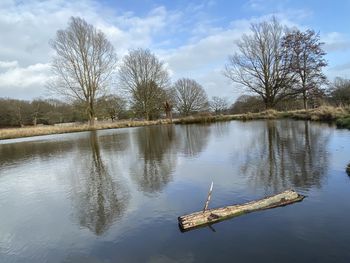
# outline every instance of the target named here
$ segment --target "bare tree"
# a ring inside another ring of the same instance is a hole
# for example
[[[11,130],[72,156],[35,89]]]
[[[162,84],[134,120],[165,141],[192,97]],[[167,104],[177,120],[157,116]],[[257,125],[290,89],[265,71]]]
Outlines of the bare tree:
[[[94,125],[95,113],[95,106],[96,98],[103,94],[111,83],[117,60],[112,44],[108,41],[104,33],[96,29],[81,18],[77,17],[72,17],[66,30],[58,30],[56,34],[56,38],[50,41],[51,47],[55,50],[56,54],[52,62],[52,69],[55,76],[54,82],[49,84],[49,88],[59,94],[65,96],[74,100],[78,100],[82,102],[88,115],[90,125]]]
[[[45,114],[46,113],[50,111],[50,108],[48,103],[42,99],[38,98],[39,99],[34,99],[30,104],[31,111],[32,121],[33,126],[36,126],[38,122],[38,120],[44,116]]]
[[[224,112],[228,107],[228,103],[227,98],[223,98],[215,96],[213,96],[209,104],[210,104],[210,106],[211,110],[217,114]]]
[[[224,75],[236,83],[241,85],[251,92],[258,94],[264,101],[266,108],[273,108],[277,102],[285,97],[290,95],[290,88],[294,79],[290,72],[290,57],[286,55],[286,50],[284,50],[281,44],[284,28],[274,17],[272,20],[251,25],[251,34],[244,34],[241,40],[237,42],[237,47],[239,51],[230,56],[224,72]]]
[[[101,116],[110,118],[112,122],[116,119],[120,119],[121,115],[126,112],[126,101],[122,98],[116,95],[110,94],[102,97],[97,100],[97,111],[99,114]]]
[[[323,67],[327,66],[327,63],[324,57],[326,53],[322,48],[323,42],[320,42],[320,36],[312,30],[306,30],[304,33],[297,29],[296,29],[284,35],[282,42],[283,48],[290,51],[289,54],[292,60],[291,70],[295,72],[298,80],[294,88],[302,94],[304,108],[307,109],[308,107],[307,101],[315,95],[319,93],[319,87],[328,82],[322,71]]]
[[[194,80],[186,78],[183,78],[176,81],[172,90],[172,98],[174,102],[175,108],[179,111],[181,115],[187,116],[192,113],[202,111],[208,109],[208,100],[207,95],[205,91],[201,85]]]
[[[165,91],[168,87],[170,82],[167,70],[165,69],[164,64],[153,54],[147,49],[138,49],[129,51],[129,54],[124,57],[123,62],[119,70],[119,77],[121,86],[130,94],[131,98],[132,106],[136,113],[141,115],[148,120],[159,116],[163,109],[163,104],[166,99],[166,93]]]
[[[263,110],[264,108],[264,103],[261,98],[260,96],[242,95],[241,96],[237,98],[235,102],[232,104],[230,108],[230,112],[234,114],[240,114],[250,112],[258,112]]]
[[[338,77],[336,77],[333,82],[330,91],[330,100],[337,106],[343,106],[350,105],[350,79],[345,79]]]

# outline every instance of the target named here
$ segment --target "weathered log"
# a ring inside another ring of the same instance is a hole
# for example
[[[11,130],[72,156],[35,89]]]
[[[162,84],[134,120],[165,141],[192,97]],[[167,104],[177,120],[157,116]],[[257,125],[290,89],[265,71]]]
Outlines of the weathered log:
[[[178,217],[179,225],[182,231],[185,231],[202,226],[219,222],[220,221],[252,212],[262,210],[288,205],[293,203],[302,201],[306,197],[292,190],[288,190],[278,194],[258,200],[239,205],[225,206],[227,207],[213,209],[209,209],[205,211],[197,212],[190,214]]]

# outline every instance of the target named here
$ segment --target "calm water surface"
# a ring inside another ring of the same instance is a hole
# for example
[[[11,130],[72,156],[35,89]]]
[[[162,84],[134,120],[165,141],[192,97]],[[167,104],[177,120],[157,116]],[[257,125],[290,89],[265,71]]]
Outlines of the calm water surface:
[[[337,130],[325,124],[284,120],[278,121],[227,122],[209,125],[159,126],[89,132],[0,141],[0,262],[94,262],[314,262],[350,262],[350,179],[345,172],[345,167],[350,160],[350,132],[346,130]],[[244,202],[292,188],[308,196],[303,202],[289,206],[250,214],[214,225],[212,230],[208,227],[184,233],[180,232],[177,223],[177,216],[203,209],[210,182],[214,180],[214,189],[210,206],[215,207]]]

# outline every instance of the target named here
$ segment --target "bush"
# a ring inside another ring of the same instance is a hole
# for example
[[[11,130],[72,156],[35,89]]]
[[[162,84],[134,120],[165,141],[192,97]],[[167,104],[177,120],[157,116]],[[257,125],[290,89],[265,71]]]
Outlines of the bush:
[[[345,128],[350,129],[350,117],[346,117],[342,118],[339,118],[336,122],[337,127],[340,128]]]

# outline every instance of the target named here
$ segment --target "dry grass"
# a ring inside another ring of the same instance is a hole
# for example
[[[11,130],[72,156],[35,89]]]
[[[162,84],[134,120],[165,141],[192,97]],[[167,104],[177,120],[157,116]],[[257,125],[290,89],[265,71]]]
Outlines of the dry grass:
[[[286,111],[281,112],[274,110],[267,110],[262,112],[256,113],[251,113],[231,115],[217,115],[219,116],[205,115],[191,116],[179,119],[177,123],[185,124],[196,123],[204,123],[220,121],[239,120],[245,121],[249,120],[268,119],[293,118],[293,119],[308,120],[316,121],[333,122],[341,123],[342,125],[338,125],[338,127],[346,128],[350,128],[350,107],[342,107],[322,106],[315,109],[306,110]]]
[[[198,115],[181,118],[176,121],[176,123],[185,124],[202,123],[206,123],[222,121],[238,120],[247,121],[245,120],[266,119],[271,119],[280,118],[281,113],[274,110],[268,110],[263,112],[255,113],[237,114],[233,115],[216,115],[216,116],[208,114],[204,115]]]
[[[0,139],[10,139],[15,138],[37,136],[41,135],[58,134],[76,132],[105,129],[110,129],[130,127],[134,127],[154,125],[161,124],[166,124],[171,123],[167,120],[158,120],[154,121],[124,121],[112,122],[98,123],[93,127],[91,127],[86,124],[67,126],[46,126],[28,127],[18,128],[0,129]]]
[[[303,119],[317,121],[335,121],[340,118],[345,118],[343,117],[349,116],[350,112],[347,108],[338,107],[326,106],[322,106],[320,107],[315,109],[305,110],[300,110],[287,112],[288,117],[298,119]]]

